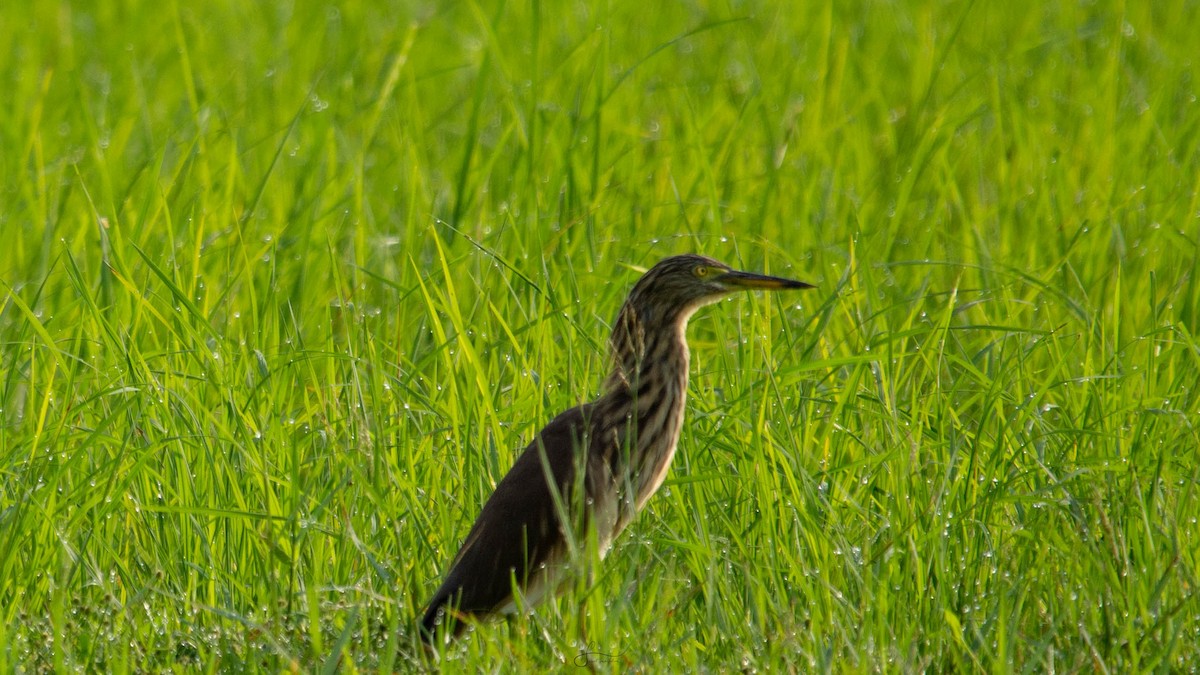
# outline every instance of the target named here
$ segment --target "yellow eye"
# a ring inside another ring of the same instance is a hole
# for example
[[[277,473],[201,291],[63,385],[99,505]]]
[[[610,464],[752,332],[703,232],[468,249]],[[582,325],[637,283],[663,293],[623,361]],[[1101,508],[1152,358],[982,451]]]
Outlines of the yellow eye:
[[[708,276],[710,269],[708,266],[701,265],[694,268],[693,272],[696,277],[701,278]]]

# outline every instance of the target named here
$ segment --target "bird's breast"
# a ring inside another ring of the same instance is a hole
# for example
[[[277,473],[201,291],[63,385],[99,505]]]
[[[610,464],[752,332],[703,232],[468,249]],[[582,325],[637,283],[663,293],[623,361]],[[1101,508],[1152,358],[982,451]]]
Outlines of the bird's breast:
[[[664,423],[662,446],[655,461],[648,463],[644,470],[646,473],[643,479],[639,481],[639,492],[637,496],[636,507],[639,512],[648,500],[660,488],[668,473],[676,450],[683,422],[683,408],[686,397],[686,389],[681,389],[677,394],[679,398],[677,410],[671,411]]]
[[[605,492],[614,496],[615,516],[611,530],[598,523],[600,532],[610,531],[607,544],[620,533],[663,483],[671,465],[682,427],[688,377],[688,351],[680,325],[670,330],[646,331],[648,338],[640,351],[617,352],[620,365],[609,381],[613,386],[599,404],[593,453],[605,457],[612,481]]]
[[[640,510],[648,500],[662,485],[670,468],[680,435],[684,416],[688,374],[687,345],[681,342],[667,360],[671,362],[670,367],[660,369],[653,395],[645,401],[638,401],[639,409],[644,411],[639,422],[637,445],[639,458],[636,481],[637,491],[635,500],[636,510]]]

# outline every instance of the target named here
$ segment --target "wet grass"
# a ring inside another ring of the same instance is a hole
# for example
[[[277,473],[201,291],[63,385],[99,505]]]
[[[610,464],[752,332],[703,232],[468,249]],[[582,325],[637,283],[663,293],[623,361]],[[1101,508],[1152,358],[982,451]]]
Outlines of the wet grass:
[[[640,269],[669,254],[698,250],[743,267],[817,282],[805,294],[741,297],[705,310],[691,322],[693,370],[687,424],[671,477],[588,584],[520,620],[483,627],[438,657],[456,670],[572,669],[589,659],[596,670],[1171,671],[1200,663],[1197,569],[1200,389],[1200,115],[1194,71],[1194,2],[1005,4],[866,2],[808,6],[605,3],[550,6],[535,2],[370,7],[228,3],[22,3],[5,11],[0,81],[10,103],[0,113],[0,599],[0,670],[408,670],[431,665],[414,641],[414,621],[481,503],[535,429],[558,411],[594,395],[605,372],[606,327]]]

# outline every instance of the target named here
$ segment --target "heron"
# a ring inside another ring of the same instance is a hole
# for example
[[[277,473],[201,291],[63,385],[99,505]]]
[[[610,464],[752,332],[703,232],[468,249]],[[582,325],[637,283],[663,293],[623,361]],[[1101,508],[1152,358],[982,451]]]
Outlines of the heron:
[[[469,623],[532,606],[558,589],[584,542],[591,541],[602,560],[615,540],[663,483],[675,453],[683,424],[689,371],[686,325],[696,310],[736,291],[814,288],[805,282],[735,270],[715,259],[687,253],[662,259],[637,280],[616,318],[609,343],[612,366],[597,399],[560,413],[534,437],[485,503],[454,558],[444,580],[427,605],[419,628],[423,640],[431,645],[439,633],[447,639],[459,636]]]

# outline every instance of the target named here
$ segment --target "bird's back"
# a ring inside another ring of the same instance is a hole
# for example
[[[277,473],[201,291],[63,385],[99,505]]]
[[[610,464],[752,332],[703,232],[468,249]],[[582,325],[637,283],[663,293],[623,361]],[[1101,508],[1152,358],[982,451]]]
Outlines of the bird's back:
[[[515,582],[523,591],[524,600],[531,604],[557,583],[562,567],[567,564],[568,544],[561,517],[576,521],[570,532],[578,533],[588,510],[576,508],[583,496],[576,488],[578,470],[587,454],[584,450],[590,434],[592,403],[573,408],[557,416],[529,444],[489,498],[463,543],[444,582],[434,595],[422,620],[422,632],[428,638],[432,635],[444,610],[444,621],[454,621],[453,632],[457,635],[465,626],[453,616],[482,615],[508,610],[513,604],[512,589]]]

